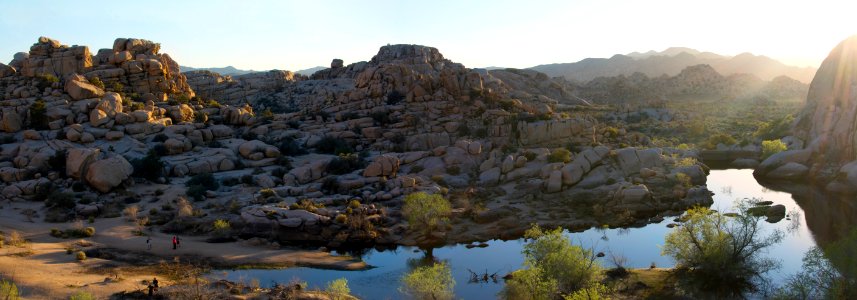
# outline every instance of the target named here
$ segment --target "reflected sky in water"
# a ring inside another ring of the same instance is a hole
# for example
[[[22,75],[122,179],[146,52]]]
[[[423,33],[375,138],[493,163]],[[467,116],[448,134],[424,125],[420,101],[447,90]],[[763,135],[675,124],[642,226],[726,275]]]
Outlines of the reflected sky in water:
[[[347,278],[353,294],[365,299],[399,299],[403,297],[398,293],[399,279],[410,270],[408,261],[421,258],[423,254],[410,247],[401,247],[394,251],[370,251],[363,256],[364,261],[376,268],[363,271],[342,271],[305,268],[296,268],[281,270],[256,270],[216,271],[213,275],[218,278],[248,282],[255,277],[264,286],[270,286],[273,282],[286,283],[294,279],[308,282],[311,288],[324,288],[326,283],[338,278]],[[783,220],[775,224],[764,223],[766,232],[777,229],[785,232],[784,240],[770,249],[766,255],[781,261],[783,267],[769,274],[775,282],[800,270],[803,254],[816,243],[806,224],[805,214],[789,193],[767,189],[757,183],[752,174],[752,170],[731,170],[712,170],[708,178],[708,188],[715,193],[712,208],[722,212],[730,212],[736,199],[757,198],[786,206],[787,212],[794,216],[794,221]],[[434,250],[434,254],[437,259],[446,261],[451,265],[453,276],[457,283],[455,289],[456,297],[464,299],[479,299],[494,298],[502,288],[502,278],[498,283],[490,282],[468,283],[471,270],[478,273],[497,273],[501,276],[522,266],[523,260],[522,254],[523,240],[508,241],[491,241],[488,248],[466,249],[463,245],[449,246]],[[592,229],[578,233],[567,233],[575,242],[608,254],[602,261],[605,266],[611,266],[607,259],[612,251],[628,258],[628,267],[647,268],[653,263],[659,267],[671,267],[674,263],[670,258],[661,256],[660,251],[665,235],[671,230],[665,226],[673,221],[671,217],[660,223],[650,224],[641,228],[619,229]]]

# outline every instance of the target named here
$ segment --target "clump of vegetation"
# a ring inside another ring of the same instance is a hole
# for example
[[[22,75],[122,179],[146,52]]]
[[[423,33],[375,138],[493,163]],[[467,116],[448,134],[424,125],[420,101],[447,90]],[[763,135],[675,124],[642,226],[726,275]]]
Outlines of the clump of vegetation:
[[[93,77],[88,80],[90,83],[91,84],[103,90],[104,88],[105,90],[105,86],[102,80],[98,77]]]
[[[79,291],[69,297],[69,300],[96,300],[96,297],[90,293],[83,291]]]
[[[324,206],[324,205],[319,203],[315,203],[308,199],[303,199],[299,201],[290,205],[288,209],[295,210],[306,210],[311,212],[315,212],[317,209],[325,207]]]
[[[349,173],[364,167],[365,163],[363,159],[358,154],[354,153],[350,153],[348,154],[339,154],[337,158],[335,158],[329,162],[326,168],[326,171],[331,174],[340,175]]]
[[[291,156],[298,156],[308,154],[308,151],[302,147],[299,143],[289,136],[288,138],[283,139],[278,147],[282,155]]]
[[[766,159],[772,155],[783,151],[787,150],[787,145],[777,138],[776,140],[766,140],[762,142],[761,146],[762,150],[762,154],[761,158],[762,160]]]
[[[454,166],[449,166],[446,168],[447,174],[454,175],[459,175],[461,171],[460,166],[456,165],[452,165]]]
[[[552,163],[559,163],[557,162],[567,163],[571,161],[571,157],[572,155],[570,151],[566,149],[561,148],[557,148],[552,151],[548,157],[548,161]]]
[[[706,149],[716,149],[718,144],[722,144],[728,146],[737,144],[735,138],[730,135],[721,133],[710,136],[706,143]]]
[[[761,236],[761,218],[748,213],[749,202],[743,201],[737,204],[739,213],[732,216],[727,216],[704,207],[691,208],[685,217],[687,221],[681,226],[675,227],[666,237],[662,253],[673,258],[677,262],[676,270],[680,275],[681,281],[692,293],[697,292],[722,298],[740,297],[744,292],[755,290],[763,279],[762,274],[777,267],[777,262],[759,255],[767,248],[781,241],[783,237],[782,232],[776,230],[767,236]]]
[[[77,251],[79,252],[76,252],[75,256],[78,261],[83,261],[87,259],[86,253],[82,251]]]
[[[348,282],[346,278],[341,278],[328,282],[325,291],[331,299],[335,300],[348,299],[351,291],[348,286]]]
[[[386,102],[387,105],[396,105],[405,99],[405,95],[400,92],[397,90],[393,90],[387,95]]]
[[[45,130],[49,129],[49,119],[47,115],[46,116],[47,109],[45,101],[42,99],[37,99],[29,108],[29,118],[31,126],[38,130]]]
[[[344,140],[339,138],[335,138],[330,136],[325,136],[320,140],[316,143],[315,148],[319,153],[340,155],[341,154],[349,154],[354,152],[354,149]]]
[[[0,299],[7,300],[19,300],[20,298],[18,289],[15,283],[4,279],[0,281]]]
[[[854,249],[857,249],[857,230],[853,230],[841,239],[831,243],[823,248],[815,246],[804,254],[802,270],[789,278],[785,285],[778,289],[773,298],[778,299],[857,299],[857,265],[854,261]]]
[[[229,222],[225,220],[221,219],[217,219],[212,225],[213,229],[212,232],[215,236],[219,237],[223,237],[228,236],[231,230],[231,226]]]
[[[414,231],[424,238],[429,237],[432,232],[442,229],[444,224],[449,220],[448,218],[451,213],[451,206],[450,202],[439,194],[430,194],[423,192],[409,194],[405,197],[404,204],[402,211],[408,221],[410,230]]]
[[[598,279],[603,269],[596,259],[596,255],[593,250],[580,247],[572,244],[568,237],[564,236],[561,228],[546,231],[537,226],[534,226],[526,232],[525,237],[530,240],[524,247],[525,263],[526,268],[512,273],[512,279],[508,281],[503,293],[508,299],[553,299],[563,295],[573,295],[577,291],[595,292],[590,299],[599,299],[607,296],[600,293],[609,293],[603,286],[599,286]]]
[[[211,190],[215,190],[219,188],[219,184],[212,174],[208,173],[204,173],[195,175],[190,179],[185,184],[187,188],[186,195],[192,198],[196,201],[200,201],[204,199],[206,192]]]
[[[164,164],[161,159],[161,156],[153,150],[149,150],[148,154],[144,157],[139,159],[134,159],[130,162],[134,170],[132,176],[140,178],[144,178],[148,180],[153,181],[165,176],[164,171]]]
[[[425,266],[419,267],[402,277],[402,281],[403,285],[400,289],[401,292],[415,299],[431,299],[435,300],[448,299],[454,299],[454,287],[456,283],[452,276],[450,267],[444,263],[436,263],[430,266]]]

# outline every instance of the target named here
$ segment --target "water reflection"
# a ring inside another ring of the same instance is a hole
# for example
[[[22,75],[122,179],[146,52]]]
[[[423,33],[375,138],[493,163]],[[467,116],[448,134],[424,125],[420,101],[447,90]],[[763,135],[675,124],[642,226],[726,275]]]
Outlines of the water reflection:
[[[830,196],[815,188],[793,184],[758,183],[752,175],[752,170],[712,170],[707,181],[709,189],[715,192],[712,208],[722,212],[730,212],[736,199],[758,198],[785,206],[789,214],[787,219],[774,224],[765,223],[765,230],[779,229],[787,233],[783,241],[769,250],[767,255],[781,262],[781,269],[769,273],[773,282],[779,283],[801,270],[803,254],[818,242],[825,245],[842,237],[852,228],[857,227],[857,209],[850,198]],[[414,252],[415,248],[401,247],[396,250],[378,251],[370,250],[362,254],[363,260],[377,268],[361,271],[345,271],[296,268],[281,270],[241,270],[222,273],[222,277],[233,280],[241,278],[258,278],[260,282],[287,282],[295,276],[309,283],[311,287],[323,287],[329,281],[343,277],[347,278],[354,294],[365,299],[400,299],[404,296],[398,292],[401,277],[413,268],[415,261],[423,259],[424,253]],[[462,245],[449,246],[435,249],[433,255],[436,259],[446,261],[451,267],[455,281],[461,283],[455,286],[456,298],[471,299],[493,299],[502,288],[503,280],[463,284],[471,281],[472,272],[504,275],[521,267],[523,242],[518,240],[504,241],[488,241],[489,247],[468,249]],[[670,267],[675,264],[670,258],[659,255],[665,236],[671,229],[666,226],[674,222],[671,217],[664,221],[639,228],[611,229],[598,228],[576,233],[568,233],[574,242],[601,252],[627,257],[627,268]],[[601,261],[606,267],[611,265],[608,255]]]

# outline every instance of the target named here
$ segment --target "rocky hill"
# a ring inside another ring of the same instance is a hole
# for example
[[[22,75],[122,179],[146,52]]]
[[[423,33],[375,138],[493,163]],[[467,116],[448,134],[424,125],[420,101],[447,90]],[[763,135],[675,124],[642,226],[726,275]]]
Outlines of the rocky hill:
[[[767,57],[744,53],[732,57],[719,55],[708,52],[701,52],[693,49],[673,47],[661,52],[650,51],[645,53],[636,52],[626,55],[617,54],[610,58],[589,58],[573,63],[560,63],[535,66],[530,69],[545,73],[552,77],[565,77],[567,80],[584,83],[599,77],[629,76],[638,72],[650,77],[658,77],[663,75],[676,76],[687,67],[703,64],[710,65],[715,71],[726,76],[734,74],[751,74],[763,80],[768,81],[780,76],[786,76],[804,83],[810,82],[815,72],[815,68],[789,66]]]
[[[27,53],[16,54],[10,65],[0,64],[0,141],[0,175],[3,200],[44,200],[47,206],[34,214],[53,221],[116,215],[117,209],[145,198],[165,209],[146,215],[162,231],[209,232],[215,219],[226,219],[242,239],[256,236],[284,242],[317,242],[340,247],[343,243],[398,244],[483,240],[500,237],[514,237],[547,214],[561,214],[567,217],[551,219],[567,227],[584,228],[601,224],[634,224],[689,206],[710,203],[711,193],[705,189],[705,166],[693,159],[696,153],[674,149],[636,148],[627,146],[650,146],[644,136],[609,129],[586,114],[558,114],[561,102],[583,107],[588,104],[570,95],[560,82],[534,70],[472,70],[446,59],[437,49],[418,45],[382,46],[372,60],[345,65],[340,59],[309,77],[286,71],[272,71],[227,77],[210,71],[179,72],[178,64],[159,52],[159,44],[139,39],[116,39],[113,49],[101,49],[94,57],[85,46],[69,47],[43,36]],[[419,191],[444,194],[456,203],[458,226],[422,238],[410,235],[400,211],[404,195]],[[183,200],[162,195],[165,188],[201,202],[192,213],[182,213]]]
[[[598,77],[584,84],[577,85],[570,83],[568,88],[581,98],[600,103],[627,103],[654,100],[663,100],[680,99],[697,96],[717,97],[727,99],[763,97],[773,99],[781,99],[802,98],[806,95],[808,86],[796,80],[783,76],[777,77],[768,82],[749,74],[735,74],[728,76],[723,76],[712,67],[708,65],[698,65],[685,68],[675,76],[650,77],[640,72],[635,73],[630,76]]]
[[[232,66],[223,67],[221,68],[215,67],[201,68],[197,68],[184,66],[180,66],[180,72],[184,73],[194,71],[209,71],[217,73],[223,75],[229,75],[231,76],[242,75],[250,73],[257,72],[253,70],[244,70],[238,69]]]

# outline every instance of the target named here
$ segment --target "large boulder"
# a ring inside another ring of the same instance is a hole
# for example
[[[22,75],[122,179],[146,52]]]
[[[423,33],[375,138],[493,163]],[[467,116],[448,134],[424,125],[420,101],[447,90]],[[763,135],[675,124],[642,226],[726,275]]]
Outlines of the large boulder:
[[[70,76],[65,85],[65,92],[69,94],[73,100],[78,100],[90,98],[95,98],[100,97],[104,95],[104,91],[97,87],[91,84],[82,76],[75,74]]]
[[[86,175],[87,167],[94,161],[95,161],[100,153],[100,149],[94,148],[72,148],[67,150],[66,161],[66,175],[79,180],[85,173]]]
[[[389,155],[382,155],[375,158],[365,169],[363,173],[363,177],[372,177],[385,176],[390,177],[395,175],[398,171],[400,165],[400,161],[397,157]]]
[[[129,178],[133,171],[132,166],[123,156],[115,156],[93,162],[86,171],[85,179],[91,186],[101,192],[105,193],[118,186],[124,181]]]

